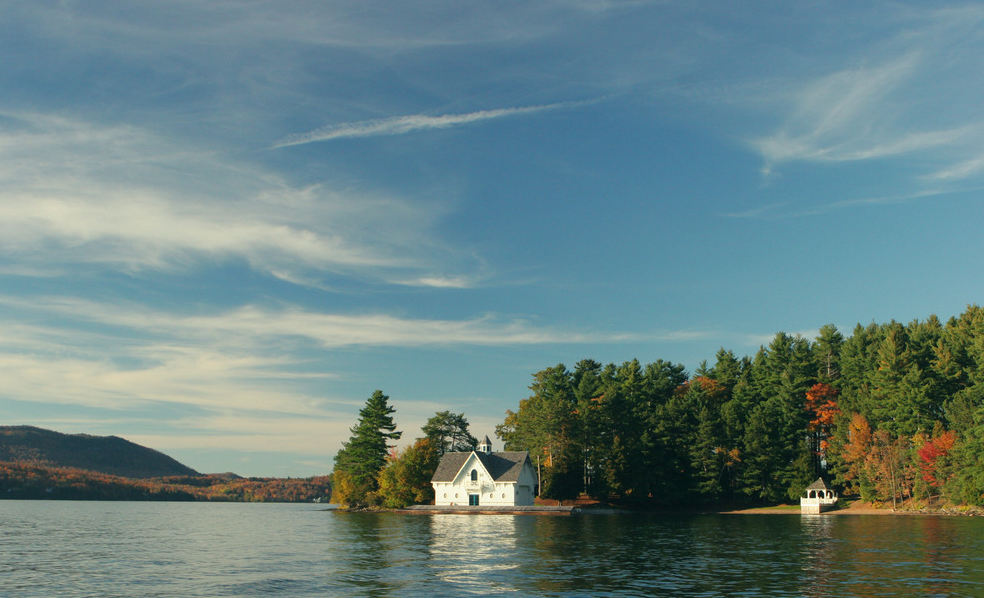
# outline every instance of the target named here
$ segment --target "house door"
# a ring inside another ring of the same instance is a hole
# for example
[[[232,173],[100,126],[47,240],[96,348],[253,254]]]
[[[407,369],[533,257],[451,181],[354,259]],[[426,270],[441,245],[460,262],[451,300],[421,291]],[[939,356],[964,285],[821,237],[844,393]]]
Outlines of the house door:
[[[469,494],[469,506],[478,506],[479,504],[479,496],[481,495],[475,494]]]

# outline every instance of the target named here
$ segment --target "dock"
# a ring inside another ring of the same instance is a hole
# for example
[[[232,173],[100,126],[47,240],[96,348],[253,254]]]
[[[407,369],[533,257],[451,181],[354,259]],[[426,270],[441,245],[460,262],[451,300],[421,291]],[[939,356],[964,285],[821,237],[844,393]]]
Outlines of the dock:
[[[531,515],[564,516],[578,515],[581,511],[580,507],[574,506],[497,506],[439,505],[414,505],[395,510],[396,513],[424,515],[449,514],[484,515]]]

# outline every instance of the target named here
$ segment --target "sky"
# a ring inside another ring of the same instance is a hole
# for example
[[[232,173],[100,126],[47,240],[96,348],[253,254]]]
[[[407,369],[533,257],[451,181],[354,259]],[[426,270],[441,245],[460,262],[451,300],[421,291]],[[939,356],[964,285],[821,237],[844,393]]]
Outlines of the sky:
[[[0,424],[38,426],[68,433],[115,435],[165,452],[198,471],[295,478],[326,474],[366,400],[378,388],[388,395],[405,445],[438,410],[465,414],[476,437],[488,435],[529,392],[532,373],[559,363],[668,360],[692,371],[722,348],[750,356],[780,331],[811,338],[827,323],[849,335],[855,325],[954,316],[981,300],[984,268],[984,100],[984,5],[974,2],[710,2],[625,0],[197,1],[5,0],[0,12]]]

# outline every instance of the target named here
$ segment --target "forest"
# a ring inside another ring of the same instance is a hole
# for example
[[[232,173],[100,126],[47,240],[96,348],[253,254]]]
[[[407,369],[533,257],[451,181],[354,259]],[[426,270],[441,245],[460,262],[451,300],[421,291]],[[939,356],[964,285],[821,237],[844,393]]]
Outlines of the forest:
[[[96,472],[69,468],[49,467],[26,463],[0,462],[0,499],[103,500],[158,500],[181,501],[256,502],[308,502],[326,499],[330,494],[330,483],[327,476],[299,479],[261,478],[243,478],[225,475],[193,475],[140,479],[127,478]]]
[[[795,500],[809,483],[822,476],[845,493],[898,507],[920,504],[984,504],[984,310],[974,304],[944,324],[934,315],[921,322],[857,325],[847,338],[833,325],[823,326],[814,340],[780,332],[752,357],[739,357],[724,348],[689,374],[683,366],[660,360],[644,365],[635,360],[618,365],[583,359],[571,370],[560,364],[534,373],[529,395],[495,430],[509,450],[528,450],[541,471],[541,496],[562,499],[584,493],[603,499],[658,505],[734,502],[766,504]]]

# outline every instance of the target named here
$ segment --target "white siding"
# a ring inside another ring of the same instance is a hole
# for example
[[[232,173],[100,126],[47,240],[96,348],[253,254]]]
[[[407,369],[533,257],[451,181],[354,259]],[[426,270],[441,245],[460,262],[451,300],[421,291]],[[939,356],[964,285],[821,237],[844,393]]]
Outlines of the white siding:
[[[452,482],[433,482],[436,505],[469,505],[469,494],[479,494],[479,506],[524,506],[533,505],[533,489],[535,485],[535,475],[531,466],[525,465],[519,477],[519,482],[495,482],[476,456],[472,454],[465,462]],[[470,477],[473,469],[477,471],[477,480],[473,482]]]

